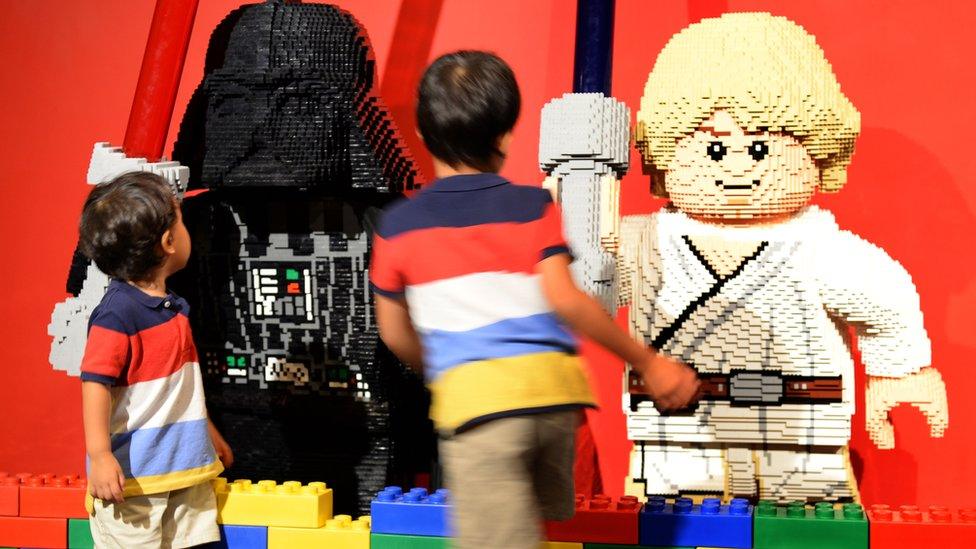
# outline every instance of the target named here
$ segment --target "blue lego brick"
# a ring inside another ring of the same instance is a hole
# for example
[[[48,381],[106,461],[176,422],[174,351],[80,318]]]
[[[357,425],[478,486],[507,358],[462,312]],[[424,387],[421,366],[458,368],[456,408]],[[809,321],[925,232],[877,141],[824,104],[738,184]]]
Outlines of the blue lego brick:
[[[662,546],[697,546],[720,547],[748,549],[752,547],[752,507],[745,499],[733,499],[729,505],[721,505],[717,498],[705,498],[701,505],[694,505],[690,498],[679,498],[672,504],[662,497],[651,497],[639,515],[639,545]]]
[[[449,537],[453,535],[453,529],[449,522],[448,503],[449,495],[447,489],[441,489],[431,494],[424,488],[414,488],[405,494],[399,487],[388,487],[377,494],[371,503],[371,533]]]
[[[267,549],[268,537],[268,528],[264,526],[220,525],[221,541],[205,545],[206,549]]]

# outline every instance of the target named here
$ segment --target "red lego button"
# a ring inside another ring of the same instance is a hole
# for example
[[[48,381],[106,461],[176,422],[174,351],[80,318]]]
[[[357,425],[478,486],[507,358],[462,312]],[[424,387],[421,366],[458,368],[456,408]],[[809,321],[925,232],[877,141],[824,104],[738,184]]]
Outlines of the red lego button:
[[[904,505],[895,509],[885,505],[872,505],[868,511],[870,527],[870,549],[918,549],[924,547],[937,547],[941,549],[970,549],[976,546],[976,509],[964,509],[955,514],[941,506],[931,506],[924,510],[912,505]]]
[[[19,512],[19,492],[20,480],[15,476],[11,476],[6,473],[0,472],[0,516],[18,516]]]
[[[76,475],[68,475],[58,476],[50,474],[33,475],[23,480],[20,489],[20,516],[24,517],[55,518],[89,518],[84,506],[87,487],[86,480]]]
[[[15,517],[0,517],[0,545],[16,547],[41,547],[53,549],[62,549],[67,547],[67,520],[62,518],[37,518]]]
[[[615,501],[605,495],[597,495],[588,500],[582,494],[577,494],[575,517],[565,521],[546,521],[546,538],[551,541],[581,542],[634,545],[638,544],[638,514],[642,505],[635,496],[624,496]]]

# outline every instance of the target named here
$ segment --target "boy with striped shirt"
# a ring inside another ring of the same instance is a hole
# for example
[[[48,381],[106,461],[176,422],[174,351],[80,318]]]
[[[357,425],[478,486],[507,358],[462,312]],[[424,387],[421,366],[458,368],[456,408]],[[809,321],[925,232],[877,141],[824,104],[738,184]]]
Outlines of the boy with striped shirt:
[[[538,545],[541,519],[565,520],[574,514],[573,462],[574,436],[580,410],[595,403],[580,365],[575,338],[563,323],[611,350],[643,375],[647,390],[660,410],[683,408],[693,399],[699,385],[693,370],[639,345],[619,329],[597,302],[575,287],[569,271],[570,252],[563,236],[559,212],[547,190],[512,184],[498,175],[521,107],[518,87],[510,67],[492,54],[468,51],[441,56],[427,69],[420,86],[417,113],[420,134],[433,157],[437,181],[411,199],[396,204],[383,215],[375,236],[371,277],[381,338],[406,363],[422,367],[432,395],[431,415],[441,435],[440,451],[448,486],[452,491],[459,548],[535,549]]]
[[[216,503],[210,480],[232,463],[233,453],[207,417],[197,353],[190,330],[186,300],[166,291],[166,278],[186,265],[191,245],[178,204],[164,178],[146,172],[127,173],[94,188],[85,203],[80,224],[81,250],[113,279],[105,295],[92,314],[81,372],[84,426],[88,459],[90,527],[96,548],[188,547],[219,540]]]

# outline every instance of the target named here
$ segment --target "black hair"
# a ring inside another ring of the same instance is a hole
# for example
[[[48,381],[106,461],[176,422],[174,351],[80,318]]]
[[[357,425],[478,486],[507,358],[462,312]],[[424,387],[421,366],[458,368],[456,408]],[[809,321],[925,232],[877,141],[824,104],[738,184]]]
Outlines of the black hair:
[[[513,71],[503,60],[491,53],[480,51],[460,51],[440,56],[427,68],[420,83],[417,108],[418,127],[425,144],[433,156],[453,167],[464,165],[484,171],[497,171],[500,161],[505,156],[497,147],[498,139],[514,127],[520,112],[520,93]]]
[[[167,181],[160,176],[147,172],[131,172],[120,175],[109,182],[98,184],[90,193],[84,205],[79,226],[81,251],[95,263],[101,271],[112,277],[127,281],[145,281],[162,262],[163,258],[158,248],[164,233],[173,226],[177,218],[177,207],[175,197]]]

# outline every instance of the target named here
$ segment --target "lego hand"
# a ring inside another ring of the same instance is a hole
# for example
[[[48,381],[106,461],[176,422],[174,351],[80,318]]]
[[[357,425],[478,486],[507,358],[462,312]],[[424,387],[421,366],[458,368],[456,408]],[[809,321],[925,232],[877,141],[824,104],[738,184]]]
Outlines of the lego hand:
[[[123,492],[125,478],[119,463],[111,452],[104,452],[90,456],[90,466],[88,483],[89,491],[94,498],[113,503],[120,503],[124,501]]]
[[[948,408],[945,384],[938,370],[928,366],[918,372],[899,378],[892,378],[868,376],[866,391],[866,426],[871,439],[879,449],[894,449],[894,429],[888,414],[897,404],[906,403],[912,405],[924,414],[930,427],[931,437],[942,437],[948,424]]]
[[[134,171],[140,171],[151,172],[161,176],[168,181],[175,195],[181,199],[188,183],[189,173],[189,168],[181,165],[177,162],[163,160],[156,162],[148,162],[146,158],[126,156],[120,147],[114,147],[106,142],[99,142],[94,145],[87,175],[88,183],[94,185],[111,179],[123,173]]]
[[[648,359],[642,364],[634,365],[635,369],[641,373],[646,391],[653,401],[657,410],[664,412],[682,409],[689,407],[697,400],[700,384],[695,371],[685,364],[659,353],[648,353]]]
[[[233,465],[234,459],[233,453],[231,448],[210,420],[208,418],[208,430],[215,450],[220,460],[226,469]]]

